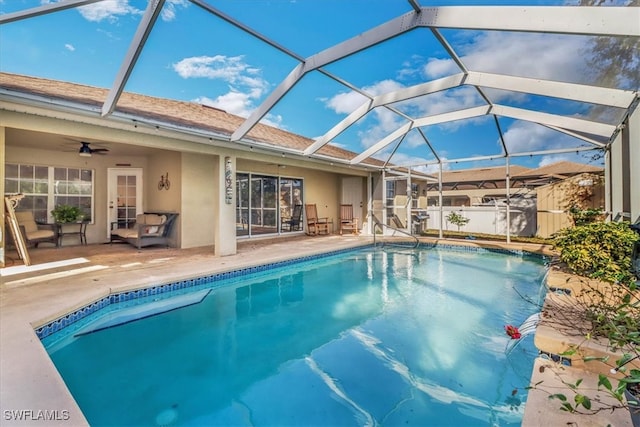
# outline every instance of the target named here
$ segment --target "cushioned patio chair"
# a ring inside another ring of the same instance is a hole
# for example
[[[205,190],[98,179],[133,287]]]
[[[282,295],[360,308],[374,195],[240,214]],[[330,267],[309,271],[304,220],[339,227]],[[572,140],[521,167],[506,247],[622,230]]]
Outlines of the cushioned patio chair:
[[[298,204],[293,206],[292,212],[290,217],[283,217],[281,220],[281,229],[284,231],[298,231],[302,229],[302,205]]]
[[[31,211],[17,211],[15,214],[22,236],[27,246],[33,246],[37,248],[39,243],[51,243],[58,247],[58,238],[57,227],[53,224],[45,224],[40,222],[36,222]]]
[[[173,225],[178,215],[177,213],[145,213],[136,215],[136,221],[131,228],[115,228],[118,224],[113,222],[110,238],[111,242],[118,241],[122,241],[131,244],[139,249],[143,247],[154,245],[165,245],[168,249],[170,242],[170,236]]]
[[[328,218],[325,217],[321,218],[318,217],[316,204],[306,204],[305,209],[307,228],[306,234],[310,235],[329,234],[329,225]]]
[[[342,235],[344,231],[349,231],[355,235],[359,233],[358,222],[358,218],[354,217],[353,208],[352,204],[342,204],[340,210],[340,235]]]

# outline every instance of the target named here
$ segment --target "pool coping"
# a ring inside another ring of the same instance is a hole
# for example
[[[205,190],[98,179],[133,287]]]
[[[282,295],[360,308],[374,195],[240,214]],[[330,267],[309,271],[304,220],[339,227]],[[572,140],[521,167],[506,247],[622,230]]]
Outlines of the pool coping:
[[[0,406],[3,425],[41,425],[45,418],[50,424],[71,425],[88,425],[87,421],[60,376],[36,333],[36,329],[113,294],[138,291],[155,283],[168,283],[193,280],[207,271],[211,274],[222,274],[237,270],[250,270],[266,264],[272,265],[281,262],[292,262],[290,254],[269,254],[260,259],[241,257],[233,263],[223,263],[196,271],[185,272],[183,268],[178,272],[157,269],[129,274],[116,274],[103,271],[88,273],[75,279],[75,285],[61,284],[62,278],[19,288],[3,289],[0,315],[2,327],[2,342]],[[426,244],[447,246],[451,249],[469,250],[516,251],[548,255],[548,249],[536,244],[534,248],[523,249],[522,245],[508,245],[503,243],[454,241],[443,239],[420,239]],[[329,253],[351,250],[371,245],[372,239],[341,239],[342,247],[336,250],[324,249],[312,249],[307,253],[301,248],[297,248],[298,259],[306,257],[325,256]],[[78,285],[79,280],[90,281],[92,286]],[[21,411],[22,420],[17,420],[13,411]],[[64,291],[64,297],[59,296],[60,291]],[[226,261],[231,257],[220,257]],[[39,294],[33,295],[36,288]]]

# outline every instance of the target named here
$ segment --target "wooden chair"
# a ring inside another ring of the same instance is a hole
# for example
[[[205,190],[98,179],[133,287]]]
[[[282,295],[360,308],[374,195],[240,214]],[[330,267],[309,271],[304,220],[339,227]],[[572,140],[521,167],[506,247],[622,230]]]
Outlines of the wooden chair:
[[[307,226],[307,235],[329,234],[329,227],[328,218],[318,218],[316,204],[305,204],[305,210]]]
[[[295,204],[290,217],[282,217],[281,222],[281,231],[298,231],[302,229],[302,204]]]
[[[340,210],[340,235],[342,235],[344,231],[351,231],[352,234],[356,235],[359,233],[358,222],[358,218],[354,217],[353,210],[353,206],[349,204],[342,204]]]
[[[57,248],[58,244],[58,238],[57,227],[53,224],[45,224],[36,222],[31,211],[17,211],[15,214],[20,230],[25,242],[28,246],[32,245],[37,248],[39,243],[45,242],[54,244]]]

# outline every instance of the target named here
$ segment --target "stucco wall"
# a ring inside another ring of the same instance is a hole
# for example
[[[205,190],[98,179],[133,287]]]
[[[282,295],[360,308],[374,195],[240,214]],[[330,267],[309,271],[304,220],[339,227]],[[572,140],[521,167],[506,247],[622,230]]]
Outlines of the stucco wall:
[[[145,202],[144,211],[168,211],[180,213],[173,227],[171,235],[172,246],[180,247],[181,243],[182,206],[181,202],[182,194],[182,172],[181,153],[163,150],[159,150],[148,158],[148,166],[144,172]],[[160,189],[158,185],[162,175],[168,177],[170,184],[168,189],[164,188]]]
[[[213,245],[215,236],[216,213],[219,207],[217,197],[219,190],[216,177],[218,170],[217,162],[219,161],[219,156],[182,153],[181,161],[177,162],[181,167],[181,179],[178,183],[182,197],[176,200],[180,205],[181,242],[181,247],[186,248]]]

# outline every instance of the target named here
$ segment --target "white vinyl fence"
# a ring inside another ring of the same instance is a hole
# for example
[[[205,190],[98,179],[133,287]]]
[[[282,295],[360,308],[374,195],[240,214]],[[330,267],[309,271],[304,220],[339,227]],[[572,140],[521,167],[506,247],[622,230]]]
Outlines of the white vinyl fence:
[[[442,229],[450,231],[458,231],[458,227],[445,219],[452,211],[470,220],[467,224],[460,227],[459,231],[470,233],[481,233],[499,235],[506,235],[507,227],[507,213],[506,204],[491,206],[446,206],[442,208]],[[536,198],[512,200],[510,212],[510,234],[518,236],[535,236],[537,228],[537,221]],[[440,208],[431,206],[427,208],[428,213],[427,228],[432,229],[440,229]]]

